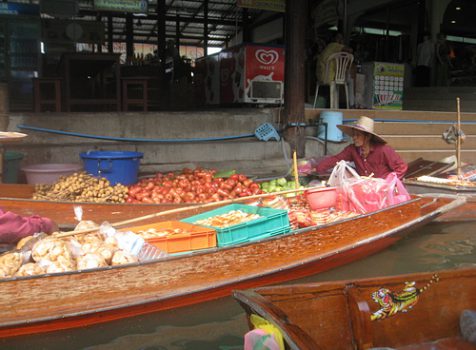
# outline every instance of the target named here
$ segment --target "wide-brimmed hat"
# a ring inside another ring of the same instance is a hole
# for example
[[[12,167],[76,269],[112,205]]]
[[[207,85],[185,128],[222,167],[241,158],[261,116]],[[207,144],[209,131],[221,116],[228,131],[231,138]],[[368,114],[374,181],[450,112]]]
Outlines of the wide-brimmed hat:
[[[337,127],[349,136],[353,136],[353,130],[356,130],[370,134],[374,136],[374,138],[377,142],[386,143],[386,140],[374,132],[374,121],[370,118],[365,116],[361,116],[356,122],[351,124],[347,124],[337,125]]]

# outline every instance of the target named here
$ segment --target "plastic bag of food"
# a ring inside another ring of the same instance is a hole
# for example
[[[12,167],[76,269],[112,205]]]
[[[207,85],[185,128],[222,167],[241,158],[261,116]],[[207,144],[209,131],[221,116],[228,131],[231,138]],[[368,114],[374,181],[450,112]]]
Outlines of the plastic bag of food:
[[[322,158],[323,157],[310,157],[312,158],[298,160],[297,166],[299,175],[308,175],[314,173],[317,165]]]
[[[388,195],[387,199],[388,201],[388,205],[393,205],[410,200],[411,196],[410,195],[401,181],[395,172],[391,172],[385,179],[388,185]]]
[[[100,227],[100,233],[106,237],[106,240],[113,237],[117,243],[118,248],[138,258],[140,262],[159,259],[166,257],[167,253],[148,243],[140,236],[130,231],[118,231],[107,222],[104,222]]]
[[[79,222],[78,223],[74,230],[76,231],[94,229],[99,228],[99,225],[94,222],[90,220],[83,220],[83,210],[81,206],[74,206],[75,219]]]
[[[345,180],[342,186],[343,194],[342,208],[338,208],[341,209],[348,210],[359,213],[366,213],[382,209],[388,206],[388,201],[389,189],[388,184],[384,179],[376,178],[363,178],[359,179]]]

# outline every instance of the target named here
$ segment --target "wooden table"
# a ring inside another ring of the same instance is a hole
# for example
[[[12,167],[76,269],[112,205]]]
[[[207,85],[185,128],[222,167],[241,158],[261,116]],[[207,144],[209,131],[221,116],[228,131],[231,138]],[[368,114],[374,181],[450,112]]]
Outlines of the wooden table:
[[[121,107],[120,98],[120,75],[119,54],[99,53],[64,53],[61,59],[60,68],[64,83],[63,89],[65,108],[68,112],[75,108],[82,110],[89,108],[94,107],[94,110],[101,109],[120,111]]]

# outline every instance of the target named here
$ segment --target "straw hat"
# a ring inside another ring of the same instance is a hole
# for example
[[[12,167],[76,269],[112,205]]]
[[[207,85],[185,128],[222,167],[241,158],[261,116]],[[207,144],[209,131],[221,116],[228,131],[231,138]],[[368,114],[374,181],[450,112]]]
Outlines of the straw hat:
[[[374,138],[377,142],[386,143],[386,140],[374,132],[374,121],[370,118],[365,116],[361,116],[355,123],[347,125],[341,124],[336,126],[346,134],[353,137],[353,130],[356,130],[370,134],[374,136]]]

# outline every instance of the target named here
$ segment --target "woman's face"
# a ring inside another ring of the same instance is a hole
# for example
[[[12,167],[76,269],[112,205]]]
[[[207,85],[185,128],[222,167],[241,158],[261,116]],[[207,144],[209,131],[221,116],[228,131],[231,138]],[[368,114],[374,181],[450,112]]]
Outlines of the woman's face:
[[[353,133],[352,138],[353,142],[356,147],[361,147],[365,145],[368,141],[369,137],[368,134],[355,130],[353,130]]]

